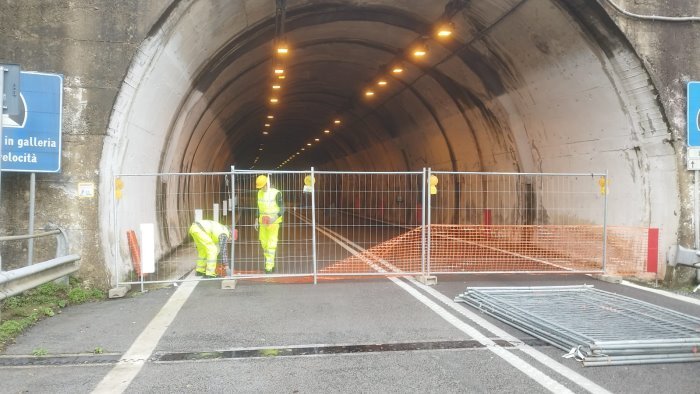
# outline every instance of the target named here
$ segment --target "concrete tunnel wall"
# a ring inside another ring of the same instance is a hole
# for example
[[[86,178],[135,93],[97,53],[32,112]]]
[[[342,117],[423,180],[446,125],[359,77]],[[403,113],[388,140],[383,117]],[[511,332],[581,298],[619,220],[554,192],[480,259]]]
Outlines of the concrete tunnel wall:
[[[692,174],[684,170],[685,120],[685,83],[700,76],[700,33],[696,23],[663,23],[624,17],[604,1],[566,0],[485,1],[288,1],[288,30],[294,53],[289,69],[294,76],[285,108],[277,145],[270,143],[268,153],[286,158],[285,142],[302,142],[327,126],[330,117],[339,114],[346,120],[344,130],[317,150],[290,163],[290,168],[387,169],[433,169],[535,171],[610,170],[610,223],[661,227],[662,250],[676,243],[694,246]],[[9,63],[20,63],[25,70],[62,73],[65,77],[62,172],[37,175],[36,229],[51,223],[65,228],[73,252],[82,255],[80,276],[103,283],[115,265],[112,175],[119,173],[221,170],[236,162],[239,167],[249,167],[256,153],[265,97],[258,87],[267,81],[274,33],[274,0],[221,1],[217,0],[96,0],[87,5],[66,0],[30,0],[0,5],[0,58]],[[377,76],[384,61],[395,58],[441,16],[450,14],[458,30],[451,45],[431,42],[430,62],[408,65],[410,77],[397,81],[397,89],[370,104],[359,100],[360,90]],[[25,234],[29,186],[24,173],[3,173],[0,233]],[[623,8],[642,14],[697,15],[699,6],[695,0],[676,1],[670,10],[666,2],[617,0]],[[159,202],[143,195],[158,189],[152,184],[126,188],[125,196],[141,198],[133,210]],[[98,201],[77,197],[78,182],[96,182]],[[431,62],[450,52],[458,52],[437,66]],[[129,261],[125,245],[120,245],[119,261]],[[257,168],[279,165],[263,157]],[[3,249],[5,268],[9,249]]]
[[[454,171],[557,172],[610,172],[609,225],[662,227],[662,246],[675,242],[678,190],[674,149],[662,142],[669,134],[651,81],[635,52],[596,5],[543,0],[464,3],[454,17],[458,41],[466,45],[454,56],[451,47],[432,41],[429,64],[403,62],[411,76],[399,82],[388,99],[330,108],[326,103],[314,105],[312,94],[301,92],[306,86],[352,97],[377,74],[381,65],[389,64],[445,12],[443,7],[424,2],[372,1],[326,9],[323,2],[287,1],[288,39],[295,49],[288,68],[299,87],[282,98],[309,100],[302,117],[317,130],[323,127],[314,117],[342,116],[349,123],[320,149],[328,153],[312,153],[295,161],[292,168],[375,170],[416,170],[423,167]],[[132,64],[112,115],[100,173],[191,172],[227,170],[232,163],[245,167],[253,164],[245,150],[258,147],[245,139],[258,140],[265,107],[264,102],[271,63],[274,2],[194,2],[182,1],[174,8],[158,32],[145,41]],[[180,222],[176,210],[166,219],[154,217],[154,202],[141,200],[119,206],[141,222]],[[141,185],[130,185],[150,197],[156,193],[154,180],[144,177]],[[314,76],[328,85],[315,85],[303,75],[305,67],[318,72]],[[160,244],[160,253],[166,253],[183,239],[170,236],[168,245]],[[326,78],[318,67],[335,68],[341,62],[338,74]],[[335,17],[313,24],[322,12],[336,12]],[[104,192],[101,205],[111,210],[110,193]],[[601,225],[601,217],[581,217],[583,221]],[[284,159],[277,158],[258,168],[272,168]],[[266,44],[246,47],[248,40],[261,40]],[[103,176],[102,189],[108,191],[110,178]],[[652,210],[651,201],[670,202]],[[576,19],[579,12],[588,13],[590,20]],[[108,234],[113,226],[106,221],[103,226]],[[139,223],[119,223],[132,229]],[[124,247],[120,258],[129,259]]]

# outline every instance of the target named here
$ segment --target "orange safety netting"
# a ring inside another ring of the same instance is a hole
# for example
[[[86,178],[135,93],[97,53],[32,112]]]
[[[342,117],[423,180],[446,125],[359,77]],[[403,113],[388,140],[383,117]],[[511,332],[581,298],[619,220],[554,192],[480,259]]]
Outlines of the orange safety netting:
[[[430,241],[428,245],[430,251],[429,272],[436,273],[490,272],[603,272],[603,226],[520,225],[430,225]],[[318,274],[349,273],[371,273],[381,271],[401,273],[415,273],[429,271],[421,268],[421,228],[415,228],[403,234],[373,246],[361,253],[348,257],[320,270]],[[608,227],[606,272],[614,274],[645,276],[648,255],[648,228]]]

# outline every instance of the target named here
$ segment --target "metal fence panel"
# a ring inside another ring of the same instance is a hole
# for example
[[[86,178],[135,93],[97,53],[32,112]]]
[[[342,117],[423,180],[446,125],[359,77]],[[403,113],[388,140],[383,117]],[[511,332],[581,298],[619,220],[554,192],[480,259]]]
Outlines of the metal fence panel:
[[[115,273],[118,283],[147,283],[167,282],[180,279],[194,268],[197,254],[188,232],[190,226],[198,215],[205,219],[214,219],[230,226],[233,220],[230,211],[231,201],[230,173],[173,173],[171,174],[123,174],[115,177],[114,230],[118,240],[115,244]],[[155,224],[154,244],[155,264],[151,271],[142,264],[140,253],[141,242],[140,225],[146,223]]]
[[[318,251],[319,275],[369,275],[397,273],[408,274],[421,272],[422,190],[423,172],[342,172],[320,171],[315,173],[316,182],[317,224],[319,232]],[[352,253],[352,247],[360,253]]]
[[[115,242],[115,276],[126,283],[167,282],[180,279],[194,268],[197,254],[188,231],[195,218],[214,219],[230,227],[237,235],[228,252],[230,263],[227,274],[233,277],[300,277],[316,279],[320,276],[348,276],[493,272],[604,272],[607,252],[615,272],[639,272],[645,265],[648,230],[635,228],[606,228],[606,174],[537,174],[422,171],[406,172],[295,171],[242,170],[233,168],[229,173],[122,174],[115,178],[114,231],[119,241]],[[264,271],[265,257],[256,227],[257,193],[255,178],[266,174],[272,186],[281,191],[285,208],[275,255],[275,270],[270,274]],[[151,272],[142,266],[139,255],[142,223],[154,223],[155,265]]]
[[[605,258],[606,174],[546,174],[443,172],[431,172],[431,185],[435,185],[430,198],[429,273],[486,272],[603,272]]]
[[[256,171],[234,170],[232,174],[235,195],[234,214],[238,238],[233,244],[232,272],[233,276],[255,277],[260,276],[314,276],[314,253],[312,211],[312,194],[310,189],[304,190],[304,180],[311,172]],[[257,197],[256,178],[264,174],[269,180],[270,187],[276,188],[282,195],[285,210],[282,222],[279,227],[277,249],[274,257],[275,269],[271,274],[266,274],[264,270],[265,256],[259,239],[261,227],[256,228],[257,210]]]

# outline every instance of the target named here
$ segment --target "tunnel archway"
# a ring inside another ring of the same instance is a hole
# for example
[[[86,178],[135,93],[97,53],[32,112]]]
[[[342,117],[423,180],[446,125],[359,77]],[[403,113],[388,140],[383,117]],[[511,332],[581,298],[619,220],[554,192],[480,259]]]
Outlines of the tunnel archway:
[[[609,223],[619,225],[647,226],[652,222],[664,227],[662,246],[673,242],[678,224],[672,212],[679,203],[675,151],[664,141],[669,132],[651,80],[630,45],[598,3],[583,1],[530,0],[486,2],[455,0],[441,2],[372,0],[360,3],[320,1],[286,1],[285,38],[292,50],[285,62],[287,76],[276,107],[269,104],[274,66],[277,60],[272,47],[279,29],[279,13],[273,1],[223,2],[179,1],[169,8],[141,46],[125,79],[113,111],[102,157],[100,203],[104,245],[114,238],[111,214],[112,174],[226,171],[232,164],[239,168],[309,168],[368,170],[415,170],[426,166],[438,170],[536,172],[598,172],[608,170],[612,180],[610,198]],[[433,37],[434,27],[447,20],[454,25],[454,35],[445,41]],[[409,51],[418,42],[427,44],[429,53],[422,61],[411,58]],[[389,68],[400,63],[405,71],[396,77]],[[263,134],[268,113],[274,116],[267,136]],[[371,100],[362,94],[371,85],[377,89]],[[386,88],[376,87],[377,78],[387,78]],[[668,203],[651,211],[651,200]],[[114,251],[106,248],[107,261],[115,260]],[[627,206],[644,207],[630,213]],[[128,209],[141,210],[142,202]]]

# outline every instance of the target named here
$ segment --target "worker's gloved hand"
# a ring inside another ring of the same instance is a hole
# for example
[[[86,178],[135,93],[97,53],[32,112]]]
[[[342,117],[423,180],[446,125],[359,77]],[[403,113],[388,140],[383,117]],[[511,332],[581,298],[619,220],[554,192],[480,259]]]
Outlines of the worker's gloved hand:
[[[259,228],[258,218],[256,218],[254,222],[254,227],[257,232]]]

